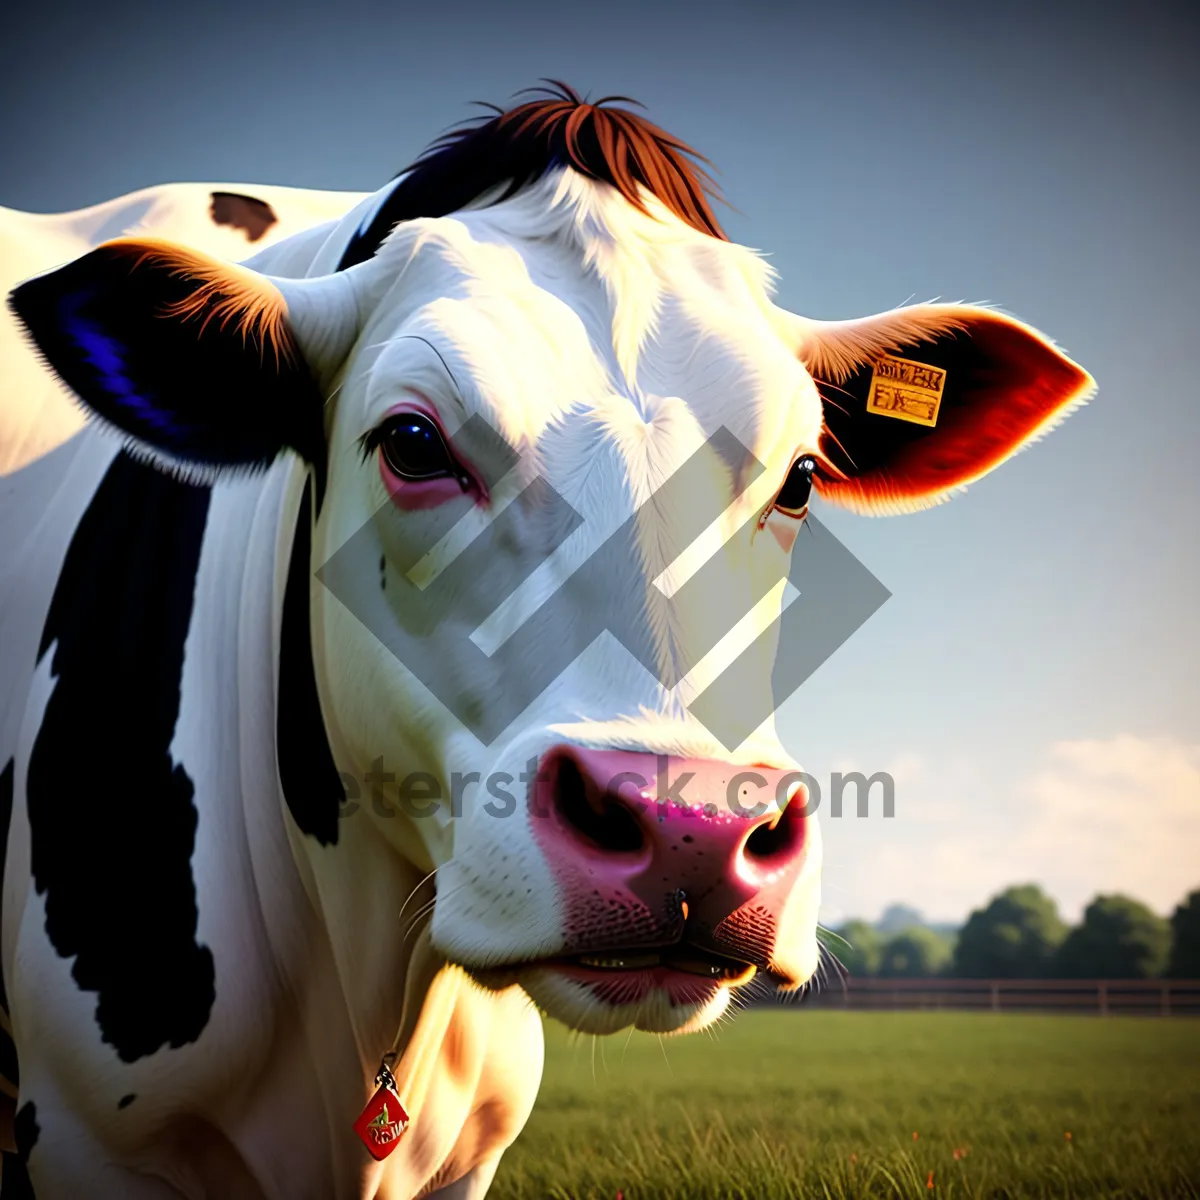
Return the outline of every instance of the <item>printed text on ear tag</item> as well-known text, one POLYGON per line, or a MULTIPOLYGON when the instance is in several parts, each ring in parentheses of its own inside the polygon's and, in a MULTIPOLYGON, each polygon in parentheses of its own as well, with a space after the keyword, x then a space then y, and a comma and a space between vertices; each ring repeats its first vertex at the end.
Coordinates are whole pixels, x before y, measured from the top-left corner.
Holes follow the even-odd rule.
POLYGON ((942 368, 885 355, 875 363, 866 405, 867 412, 932 427, 936 425, 946 378, 946 371, 942 368))

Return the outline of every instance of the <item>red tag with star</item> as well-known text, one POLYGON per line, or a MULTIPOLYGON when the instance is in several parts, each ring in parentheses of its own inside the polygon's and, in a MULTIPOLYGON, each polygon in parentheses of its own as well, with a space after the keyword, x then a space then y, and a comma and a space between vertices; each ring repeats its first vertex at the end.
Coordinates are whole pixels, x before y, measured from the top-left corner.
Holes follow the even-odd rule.
POLYGON ((352 1127, 356 1132, 374 1159, 383 1160, 395 1149, 409 1122, 408 1114, 402 1105, 395 1089, 395 1081, 387 1065, 383 1064, 375 1081, 380 1085, 352 1127))

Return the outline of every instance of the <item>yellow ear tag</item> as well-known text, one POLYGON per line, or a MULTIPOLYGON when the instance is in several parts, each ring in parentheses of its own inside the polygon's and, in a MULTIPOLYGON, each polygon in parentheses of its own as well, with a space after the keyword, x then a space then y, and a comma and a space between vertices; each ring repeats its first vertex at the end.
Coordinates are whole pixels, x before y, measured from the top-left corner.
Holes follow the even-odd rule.
POLYGON ((931 427, 936 425, 946 378, 946 371, 941 368, 892 356, 886 354, 875 363, 866 405, 867 412, 931 427))

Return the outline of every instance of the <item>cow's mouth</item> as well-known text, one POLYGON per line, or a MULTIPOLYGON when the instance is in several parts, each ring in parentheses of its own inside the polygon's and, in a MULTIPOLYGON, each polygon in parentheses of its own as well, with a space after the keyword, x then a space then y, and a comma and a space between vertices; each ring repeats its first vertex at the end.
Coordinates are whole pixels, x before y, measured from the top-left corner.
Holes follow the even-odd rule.
POLYGON ((664 947, 638 947, 610 949, 554 958, 545 962, 546 966, 565 968, 571 972, 592 972, 607 974, 671 971, 737 986, 749 982, 756 972, 756 966, 746 961, 716 954, 696 946, 687 944, 675 944, 664 947))
POLYGON ((496 991, 519 984, 543 1011, 576 1029, 597 1034, 612 1033, 629 1026, 660 1034, 682 1032, 704 1027, 720 1014, 734 991, 754 981, 760 966, 745 959, 714 952, 686 941, 660 946, 603 947, 483 968, 470 968, 472 976, 483 986, 496 991))

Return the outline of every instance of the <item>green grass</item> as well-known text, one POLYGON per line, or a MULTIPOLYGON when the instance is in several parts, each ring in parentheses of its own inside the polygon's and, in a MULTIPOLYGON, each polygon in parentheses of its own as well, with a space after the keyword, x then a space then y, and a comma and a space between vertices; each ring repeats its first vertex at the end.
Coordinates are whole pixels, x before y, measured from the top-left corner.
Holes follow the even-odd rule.
POLYGON ((488 1200, 614 1200, 620 1190, 624 1200, 787 1200, 803 1197, 1200 1197, 1200 1022, 1188 1018, 1160 1019, 937 1013, 852 1013, 770 1010, 746 1013, 712 1033, 672 1039, 579 1037, 547 1024, 547 1065, 540 1097, 526 1130, 503 1162, 488 1200))

